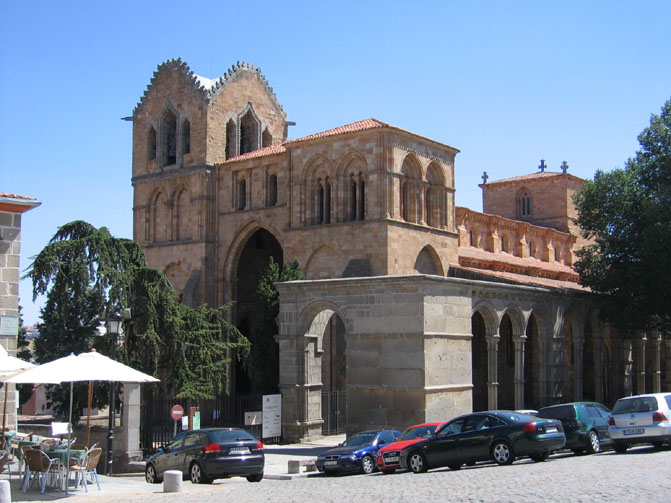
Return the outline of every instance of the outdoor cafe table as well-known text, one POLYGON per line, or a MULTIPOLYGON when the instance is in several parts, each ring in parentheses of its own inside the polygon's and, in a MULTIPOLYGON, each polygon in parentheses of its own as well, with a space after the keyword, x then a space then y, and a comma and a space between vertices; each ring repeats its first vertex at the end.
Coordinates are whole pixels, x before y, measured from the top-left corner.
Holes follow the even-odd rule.
MULTIPOLYGON (((47 455, 51 458, 58 458, 60 461, 62 466, 66 468, 67 466, 67 458, 68 452, 67 448, 59 448, 51 450, 45 451, 47 455)), ((82 458, 86 454, 85 450, 74 449, 70 449, 70 458, 82 458)))

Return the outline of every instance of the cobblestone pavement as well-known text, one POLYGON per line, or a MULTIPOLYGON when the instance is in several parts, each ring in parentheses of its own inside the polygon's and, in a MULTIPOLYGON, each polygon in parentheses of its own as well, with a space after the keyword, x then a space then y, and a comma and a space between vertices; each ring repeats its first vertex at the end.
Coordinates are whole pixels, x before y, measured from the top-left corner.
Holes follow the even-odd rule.
POLYGON ((264 480, 259 483, 250 483, 240 478, 221 480, 210 486, 201 486, 178 493, 162 493, 159 485, 154 492, 104 496, 76 496, 76 502, 118 503, 136 500, 145 503, 206 503, 224 500, 228 503, 297 502, 341 503, 354 501, 415 502, 440 501, 469 502, 605 502, 612 503, 625 502, 668 503, 671 499, 671 450, 657 451, 648 447, 633 448, 624 455, 617 455, 609 451, 597 455, 583 456, 562 453, 551 456, 545 463, 534 463, 527 459, 518 460, 513 465, 501 467, 491 464, 482 464, 457 471, 439 469, 423 474, 402 472, 392 475, 311 476, 289 480, 264 480))

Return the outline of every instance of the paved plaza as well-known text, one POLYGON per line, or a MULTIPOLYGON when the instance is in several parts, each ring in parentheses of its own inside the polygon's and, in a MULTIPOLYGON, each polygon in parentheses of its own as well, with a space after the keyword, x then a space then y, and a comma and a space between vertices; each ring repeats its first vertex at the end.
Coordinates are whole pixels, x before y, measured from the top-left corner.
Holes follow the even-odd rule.
MULTIPOLYGON (((343 437, 331 437, 320 442, 287 446, 266 446, 266 477, 261 483, 249 483, 243 478, 217 480, 214 484, 195 486, 185 480, 181 493, 162 493, 162 484, 148 485, 140 476, 101 477, 102 492, 92 487, 87 495, 81 490, 73 491, 69 498, 78 502, 117 503, 132 501, 171 503, 203 503, 224 501, 228 503, 295 502, 341 503, 345 501, 372 500, 414 502, 441 501, 468 502, 605 502, 609 503, 643 501, 650 503, 671 501, 671 450, 657 451, 650 447, 633 448, 624 455, 617 455, 610 451, 590 456, 576 456, 567 452, 557 453, 541 464, 525 459, 518 460, 513 465, 501 467, 493 464, 480 464, 457 471, 439 469, 422 474, 407 473, 335 476, 312 475, 288 476, 287 460, 315 457, 320 450, 339 441, 343 437)), ((12 501, 42 501, 64 499, 65 494, 52 490, 42 496, 36 488, 29 489, 26 495, 20 492, 15 479, 12 483, 12 501)))

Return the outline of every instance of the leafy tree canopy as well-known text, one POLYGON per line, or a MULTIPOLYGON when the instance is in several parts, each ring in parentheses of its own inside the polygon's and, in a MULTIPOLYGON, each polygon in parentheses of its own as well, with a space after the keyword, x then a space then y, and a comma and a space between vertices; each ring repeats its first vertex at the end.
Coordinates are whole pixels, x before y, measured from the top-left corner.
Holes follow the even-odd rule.
POLYGON ((578 210, 578 222, 586 238, 592 239, 595 243, 577 252, 578 258, 575 266, 581 277, 581 283, 596 292, 606 294, 603 315, 617 326, 624 329, 649 328, 664 330, 671 328, 671 262, 667 259, 671 247, 671 99, 663 105, 660 115, 652 115, 649 126, 638 136, 640 147, 634 158, 628 160, 624 168, 607 172, 597 171, 593 181, 587 181, 574 199, 578 210))
MULTIPOLYGON (((167 386, 176 390, 180 398, 214 397, 228 382, 228 354, 235 348, 243 357, 248 354, 249 342, 230 324, 222 318, 228 305, 215 310, 204 306, 193 309, 177 302, 177 295, 162 272, 148 267, 141 246, 135 241, 113 237, 106 228, 96 228, 83 221, 74 221, 61 227, 43 250, 34 259, 26 275, 33 281, 33 298, 46 293, 47 300, 42 312, 40 336, 35 342, 35 359, 42 363, 74 353, 88 352, 94 347, 104 354, 111 354, 111 336, 96 338, 98 325, 115 309, 131 308, 132 318, 123 323, 124 342, 117 350, 116 358, 137 369, 158 376, 167 386)), ((62 415, 66 409, 66 400, 55 387, 50 393, 50 401, 62 415)), ((93 393, 96 404, 105 403, 105 393, 93 393)))

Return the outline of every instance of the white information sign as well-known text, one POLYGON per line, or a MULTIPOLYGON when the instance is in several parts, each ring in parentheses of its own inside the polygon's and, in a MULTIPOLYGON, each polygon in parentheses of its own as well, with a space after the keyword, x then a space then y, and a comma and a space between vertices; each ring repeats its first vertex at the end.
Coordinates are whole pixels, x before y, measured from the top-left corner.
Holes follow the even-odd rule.
POLYGON ((281 394, 274 395, 263 395, 263 413, 262 438, 281 437, 281 394))
POLYGON ((19 316, 0 316, 0 335, 18 336, 19 331, 19 316))

